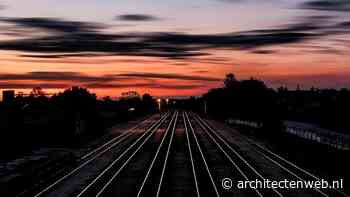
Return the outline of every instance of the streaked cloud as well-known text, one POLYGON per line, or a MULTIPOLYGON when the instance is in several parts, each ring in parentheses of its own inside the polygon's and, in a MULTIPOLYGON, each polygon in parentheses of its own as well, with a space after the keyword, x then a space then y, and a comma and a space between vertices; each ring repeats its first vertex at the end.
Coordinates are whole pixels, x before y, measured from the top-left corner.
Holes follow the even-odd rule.
POLYGON ((151 83, 137 83, 117 84, 113 84, 99 83, 96 83, 92 84, 87 84, 86 86, 87 88, 102 89, 121 88, 148 88, 163 89, 182 90, 188 90, 200 88, 204 86, 205 85, 191 84, 187 85, 179 84, 171 84, 151 83))
POLYGON ((223 79, 221 79, 212 77, 191 75, 187 75, 171 73, 136 73, 114 74, 104 75, 100 76, 96 76, 88 75, 77 72, 27 72, 29 73, 15 74, 0 74, 0 81, 4 80, 8 81, 19 80, 29 80, 52 81, 68 81, 91 82, 98 82, 96 81, 104 82, 130 79, 134 78, 151 79, 171 79, 191 81, 219 81, 223 79))
POLYGON ((139 78, 143 78, 162 79, 175 79, 180 80, 197 81, 221 81, 222 79, 212 77, 189 75, 177 74, 167 73, 169 74, 151 73, 129 73, 125 74, 121 74, 117 76, 139 78))
POLYGON ((128 21, 139 22, 156 21, 161 19, 157 17, 152 15, 142 14, 123 14, 125 15, 120 15, 116 17, 117 20, 128 21))
POLYGON ((28 72, 30 73, 16 74, 0 74, 0 81, 19 81, 17 80, 26 81, 60 81, 89 82, 104 81, 104 82, 116 80, 114 77, 104 76, 91 76, 76 72, 28 72))
POLYGON ((0 80, 0 88, 3 89, 32 89, 35 87, 40 87, 46 89, 63 89, 67 88, 71 86, 71 84, 65 83, 31 83, 11 82, 1 82, 0 80))
MULTIPOLYGON (((124 88, 149 88, 160 89, 181 90, 190 90, 200 88, 204 86, 202 85, 190 84, 191 85, 175 84, 169 84, 147 83, 132 83, 116 84, 96 83, 93 83, 89 84, 82 84, 81 86, 86 88, 99 89, 103 89, 124 88)), ((35 87, 40 87, 46 89, 63 89, 68 88, 72 86, 72 84, 66 83, 26 83, 20 82, 12 83, 4 82, 0 82, 0 88, 3 89, 32 89, 35 87)))
POLYGON ((350 11, 350 1, 348 0, 313 0, 311 1, 310 1, 303 3, 302 8, 318 10, 331 11, 350 11))
POLYGON ((21 39, 5 41, 0 41, 0 50, 11 50, 29 53, 30 56, 40 58, 56 58, 74 56, 89 56, 112 55, 158 57, 171 59, 175 59, 211 55, 206 51, 211 49, 234 50, 249 50, 269 46, 277 46, 285 44, 297 43, 327 35, 323 30, 319 23, 312 20, 308 21, 276 28, 238 32, 215 34, 191 34, 174 32, 162 33, 153 33, 147 32, 134 34, 118 33, 103 33, 105 26, 101 24, 66 20, 54 18, 6 18, 1 21, 14 25, 20 29, 40 29, 41 32, 46 32, 45 36, 27 36, 21 39))
POLYGON ((217 78, 192 75, 187 75, 168 73, 170 74, 148 73, 136 73, 114 74, 95 76, 85 74, 77 72, 27 72, 29 73, 15 74, 0 74, 0 88, 29 89, 34 87, 51 88, 68 88, 72 83, 89 88, 99 89, 122 88, 145 88, 168 89, 174 89, 183 90, 200 88, 204 86, 201 82, 216 82, 222 80, 217 78), (182 83, 187 81, 191 81, 191 84, 182 83), (173 80, 170 84, 167 80, 173 80))
POLYGON ((2 18, 1 21, 9 23, 15 24, 19 27, 38 28, 42 29, 68 33, 85 33, 94 32, 99 29, 102 28, 102 24, 84 22, 78 21, 65 20, 57 18, 34 17, 33 17, 31 18, 2 18))
MULTIPOLYGON (((292 86, 299 81, 317 81, 310 77, 276 78, 278 74, 302 73, 325 73, 336 70, 341 73, 349 59, 349 19, 346 14, 349 9, 349 1, 341 0, 299 0, 295 1, 275 0, 264 1, 258 0, 212 0, 200 2, 164 1, 155 3, 151 1, 110 1, 102 2, 77 0, 73 2, 67 1, 44 2, 32 0, 23 1, 15 0, 3 0, 6 9, 0 11, 0 56, 3 68, 0 74, 0 87, 29 89, 35 86, 46 88, 64 88, 74 84, 92 88, 102 89, 103 94, 112 94, 126 88, 151 91, 175 94, 198 94, 221 84, 221 78, 228 72, 235 72, 239 76, 248 77, 252 75, 277 74, 270 78, 283 84, 283 80, 292 86), (61 72, 30 72, 44 70, 51 71, 56 69, 61 72), (165 20, 170 16, 172 20, 165 20)), ((318 77, 321 86, 325 86, 337 80, 335 77, 318 77)))

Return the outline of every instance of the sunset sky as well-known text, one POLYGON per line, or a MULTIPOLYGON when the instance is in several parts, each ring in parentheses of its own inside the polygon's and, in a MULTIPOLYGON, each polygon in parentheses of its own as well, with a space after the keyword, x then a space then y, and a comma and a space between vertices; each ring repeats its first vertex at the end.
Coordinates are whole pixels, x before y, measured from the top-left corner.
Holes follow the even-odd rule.
POLYGON ((263 80, 271 87, 287 86, 293 89, 299 84, 303 88, 317 87, 324 88, 350 88, 350 0, 203 0, 199 1, 179 0, 173 1, 163 0, 6 0, 0 0, 0 90, 11 89, 18 91, 28 92, 34 87, 41 86, 46 92, 56 92, 74 85, 86 87, 99 96, 108 96, 117 97, 124 91, 133 90, 158 96, 178 96, 199 95, 212 88, 221 86, 224 75, 232 71, 239 80, 253 77, 263 80))

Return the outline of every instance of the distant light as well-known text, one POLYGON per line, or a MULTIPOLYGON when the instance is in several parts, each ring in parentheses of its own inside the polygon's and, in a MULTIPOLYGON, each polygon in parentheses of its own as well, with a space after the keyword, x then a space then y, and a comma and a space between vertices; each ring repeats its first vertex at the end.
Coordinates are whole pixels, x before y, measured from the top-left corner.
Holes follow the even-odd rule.
POLYGON ((158 100, 157 98, 157 102, 160 103, 161 101, 160 97, 158 100))
POLYGON ((169 99, 167 97, 166 102, 167 103, 169 103, 169 99))
POLYGON ((135 108, 130 108, 129 111, 135 111, 135 108))

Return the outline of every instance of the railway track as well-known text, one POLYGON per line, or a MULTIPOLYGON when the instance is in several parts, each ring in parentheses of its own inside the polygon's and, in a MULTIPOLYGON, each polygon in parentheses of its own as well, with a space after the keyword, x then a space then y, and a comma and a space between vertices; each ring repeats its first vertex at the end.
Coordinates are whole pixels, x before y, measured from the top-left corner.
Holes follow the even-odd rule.
POLYGON ((201 144, 200 144, 197 136, 190 120, 186 111, 184 115, 187 136, 189 147, 189 151, 192 147, 192 155, 193 155, 191 159, 193 163, 193 170, 196 175, 195 180, 197 186, 196 191, 197 189, 197 196, 213 196, 220 197, 217 181, 216 182, 212 173, 213 169, 208 166, 208 160, 201 144))
POLYGON ((179 116, 176 130, 175 135, 173 141, 172 149, 170 150, 170 154, 169 159, 166 170, 164 174, 164 178, 162 186, 159 193, 159 196, 175 197, 192 196, 190 197, 200 196, 199 193, 197 173, 195 170, 195 165, 198 163, 195 163, 194 156, 192 149, 194 147, 189 138, 187 125, 185 117, 183 112, 179 116))
MULTIPOLYGON (((298 166, 284 158, 274 153, 270 150, 255 142, 247 137, 243 137, 254 149, 257 153, 261 155, 265 158, 273 165, 281 169, 286 172, 289 176, 295 178, 292 180, 308 181, 312 181, 321 180, 320 178, 304 169, 298 166)), ((324 189, 318 189, 313 189, 307 189, 307 191, 303 191, 309 194, 309 196, 338 197, 336 196, 343 197, 348 197, 349 195, 340 190, 334 188, 324 189)), ((231 149, 237 153, 234 154, 240 154, 239 151, 235 151, 229 143, 220 133, 215 131, 211 125, 206 121, 197 115, 195 115, 198 122, 201 122, 202 126, 203 127, 207 128, 207 131, 216 136, 224 144, 231 149)), ((298 191, 291 192, 279 192, 276 194, 283 196, 303 196, 305 195, 297 195, 298 191)), ((263 196, 270 196, 265 194, 264 194, 260 192, 263 196)), ((239 156, 243 159, 243 155, 239 156)))
MULTIPOLYGON (((229 190, 224 190, 221 180, 226 177, 231 178, 234 184, 239 181, 266 180, 280 180, 281 177, 272 177, 260 166, 244 151, 227 139, 224 134, 219 132, 207 121, 193 113, 174 111, 165 114, 152 124, 145 125, 150 119, 145 120, 128 131, 104 143, 80 157, 80 164, 63 176, 38 190, 25 193, 21 196, 42 197, 59 197, 63 196, 76 197, 91 197, 125 196, 146 197, 150 196, 159 197, 178 197, 182 196, 197 197, 255 196, 260 197, 292 197, 297 196, 350 197, 338 189, 310 189, 303 191, 291 190, 252 188, 240 189, 233 187, 229 190), (147 127, 143 132, 135 132, 141 127, 147 127)), ((320 178, 305 170, 247 137, 241 136, 247 143, 252 151, 271 165, 272 169, 278 169, 282 176, 299 180, 320 180, 320 178)))
MULTIPOLYGON (((247 140, 250 144, 254 146, 256 151, 274 164, 282 169, 297 179, 303 181, 309 180, 312 181, 320 181, 321 179, 315 175, 287 160, 269 150, 258 144, 247 138, 247 140)), ((337 196, 342 197, 349 197, 349 195, 348 195, 342 191, 335 188, 331 188, 327 189, 319 190, 321 189, 315 189, 316 192, 320 194, 320 196, 329 197, 337 196)))
POLYGON ((171 149, 175 131, 178 117, 178 112, 175 112, 174 116, 174 121, 170 123, 164 135, 149 167, 137 194, 137 197, 154 196, 159 197, 161 188, 163 183, 163 180, 169 156, 170 149, 171 149))
POLYGON ((65 183, 69 182, 72 177, 78 177, 80 172, 86 169, 91 169, 91 166, 95 165, 96 161, 98 161, 103 157, 108 157, 112 158, 114 157, 123 151, 124 146, 131 142, 140 136, 152 130, 164 121, 169 115, 168 112, 158 120, 148 127, 144 133, 138 133, 134 131, 141 126, 150 119, 144 121, 125 132, 103 144, 80 158, 80 164, 69 171, 67 173, 48 184, 42 187, 38 188, 40 186, 35 186, 31 189, 21 193, 21 194, 17 195, 18 197, 27 196, 35 197, 50 196, 50 192, 57 189, 57 188, 65 183))
MULTIPOLYGON (((222 137, 214 130, 209 127, 205 123, 203 119, 196 115, 192 115, 195 121, 197 122, 207 135, 216 145, 225 156, 229 160, 231 164, 233 169, 235 169, 240 173, 241 177, 236 177, 235 183, 242 180, 250 181, 248 180, 263 180, 267 178, 259 170, 254 167, 252 163, 248 161, 236 150, 222 137)), ((273 189, 261 189, 255 188, 255 195, 260 197, 265 196, 273 196, 284 197, 279 190, 273 189)))
MULTIPOLYGON (((159 132, 158 128, 163 124, 160 124, 152 130, 147 132, 132 144, 115 160, 87 186, 75 196, 77 197, 88 196, 97 196, 95 197, 104 196, 114 196, 116 186, 114 185, 118 184, 122 173, 128 172, 127 169, 131 164, 131 162, 135 162, 134 158, 138 155, 143 151, 144 151, 146 146, 150 144, 151 140, 155 138, 158 135, 155 135, 159 132)), ((166 133, 161 136, 165 136, 168 132, 170 127, 173 123, 176 117, 175 112, 172 116, 170 121, 167 125, 166 133)), ((132 185, 126 186, 130 188, 132 185)))

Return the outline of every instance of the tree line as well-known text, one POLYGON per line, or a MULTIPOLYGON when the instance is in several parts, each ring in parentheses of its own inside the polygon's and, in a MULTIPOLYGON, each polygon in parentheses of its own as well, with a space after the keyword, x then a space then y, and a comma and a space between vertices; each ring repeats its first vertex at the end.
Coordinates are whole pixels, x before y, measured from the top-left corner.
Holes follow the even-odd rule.
POLYGON ((349 134, 350 127, 349 122, 348 113, 350 109, 350 93, 349 89, 323 89, 313 88, 306 90, 298 88, 294 90, 290 90, 286 87, 282 87, 275 89, 268 87, 263 81, 252 78, 245 80, 237 80, 233 73, 227 75, 223 83, 223 87, 212 89, 199 98, 193 98, 189 100, 190 106, 195 106, 194 109, 198 111, 204 112, 213 117, 224 120, 229 118, 259 122, 264 126, 261 128, 267 132, 275 132, 284 129, 282 121, 287 120, 291 120, 315 124, 321 127, 349 134))
POLYGON ((79 87, 72 87, 50 97, 49 97, 39 88, 33 89, 29 96, 17 95, 10 103, 0 103, 0 114, 1 150, 5 150, 3 154, 12 154, 7 147, 14 148, 14 152, 37 146, 46 145, 73 145, 79 142, 83 138, 87 138, 102 135, 106 128, 120 122, 126 121, 137 116, 143 116, 157 111, 157 102, 151 95, 145 94, 142 96, 136 96, 114 100, 109 97, 98 99, 95 94, 90 93, 87 89, 79 87))

